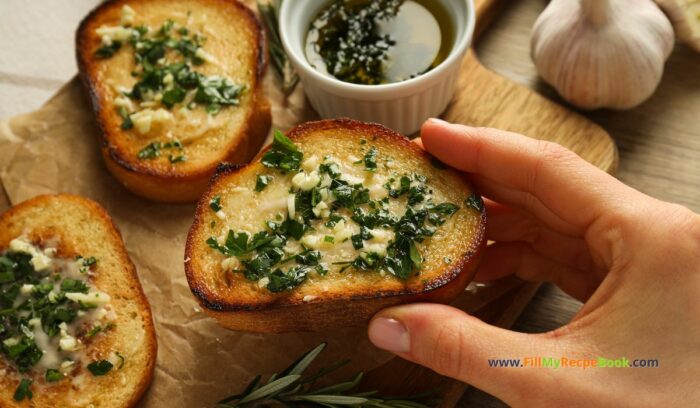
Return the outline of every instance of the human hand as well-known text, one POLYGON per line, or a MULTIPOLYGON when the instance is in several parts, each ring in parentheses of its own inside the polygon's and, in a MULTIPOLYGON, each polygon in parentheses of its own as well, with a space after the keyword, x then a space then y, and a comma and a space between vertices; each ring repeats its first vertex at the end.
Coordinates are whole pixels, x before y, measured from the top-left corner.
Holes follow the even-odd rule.
POLYGON ((700 401, 700 216, 682 206, 658 201, 629 187, 559 145, 493 129, 473 128, 430 119, 423 125, 418 143, 444 163, 469 173, 474 185, 484 196, 487 210, 487 238, 496 242, 486 248, 475 280, 486 281, 513 274, 527 280, 552 282, 585 304, 571 322, 556 330, 541 334, 524 334, 494 327, 449 306, 433 304, 412 304, 388 308, 378 313, 369 325, 369 337, 375 345, 446 375, 473 385, 514 406, 696 406, 700 401), (525 359, 533 356, 578 359, 658 359, 658 368, 584 368, 489 367, 488 359, 525 359))

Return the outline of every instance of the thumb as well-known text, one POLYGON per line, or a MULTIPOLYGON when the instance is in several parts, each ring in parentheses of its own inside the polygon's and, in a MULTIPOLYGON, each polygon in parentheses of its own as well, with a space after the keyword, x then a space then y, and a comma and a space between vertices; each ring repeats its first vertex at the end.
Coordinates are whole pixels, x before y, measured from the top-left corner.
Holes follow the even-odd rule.
POLYGON ((521 403, 537 398, 538 391, 553 389, 556 375, 551 370, 533 369, 526 367, 491 367, 488 359, 523 359, 530 357, 551 355, 558 352, 562 355, 556 340, 543 335, 518 333, 492 326, 455 308, 438 304, 416 303, 389 308, 381 311, 370 322, 368 335, 371 341, 378 347, 394 353, 405 359, 427 367, 439 373, 473 385, 497 397, 510 404, 521 403))

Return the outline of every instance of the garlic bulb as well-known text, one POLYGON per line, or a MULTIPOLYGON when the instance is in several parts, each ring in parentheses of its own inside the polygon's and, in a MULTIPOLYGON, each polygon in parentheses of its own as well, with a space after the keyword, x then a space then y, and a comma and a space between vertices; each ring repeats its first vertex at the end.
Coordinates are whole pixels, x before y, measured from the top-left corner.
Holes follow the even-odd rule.
POLYGON ((652 0, 552 0, 537 20, 533 28, 531 47, 532 58, 542 78, 554 87, 564 99, 581 108, 590 109, 603 108, 628 109, 636 106, 651 96, 661 79, 664 63, 673 48, 674 35, 671 23, 652 0))
POLYGON ((658 5, 667 13, 672 23, 677 36, 680 40, 695 50, 700 52, 700 0, 655 0, 658 5))

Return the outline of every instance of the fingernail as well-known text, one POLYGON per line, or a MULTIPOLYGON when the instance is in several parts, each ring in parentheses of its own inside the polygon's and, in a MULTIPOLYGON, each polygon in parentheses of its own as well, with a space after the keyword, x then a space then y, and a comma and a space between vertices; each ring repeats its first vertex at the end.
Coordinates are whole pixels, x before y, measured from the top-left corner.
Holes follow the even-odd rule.
POLYGON ((428 121, 438 124, 448 124, 450 123, 446 121, 439 118, 433 117, 434 118, 429 118, 428 121))
POLYGON ((370 322, 368 333, 369 337, 373 344, 378 347, 385 350, 398 353, 405 353, 410 351, 410 339, 409 334, 406 328, 399 320, 392 318, 376 318, 370 322))

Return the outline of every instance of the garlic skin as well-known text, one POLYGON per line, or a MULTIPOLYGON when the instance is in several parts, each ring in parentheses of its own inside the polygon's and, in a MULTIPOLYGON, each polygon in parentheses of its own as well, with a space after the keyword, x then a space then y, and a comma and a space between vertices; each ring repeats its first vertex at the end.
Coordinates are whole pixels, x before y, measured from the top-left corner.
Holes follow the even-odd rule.
POLYGON ((673 47, 674 33, 670 22, 652 0, 552 0, 536 21, 532 31, 531 55, 541 77, 556 89, 561 96, 574 105, 586 109, 608 108, 619 109, 633 108, 649 98, 659 84, 663 71, 664 64, 673 47))
POLYGON ((665 11, 672 23, 677 37, 684 43, 696 51, 700 53, 700 0, 655 0, 658 5, 665 11))

